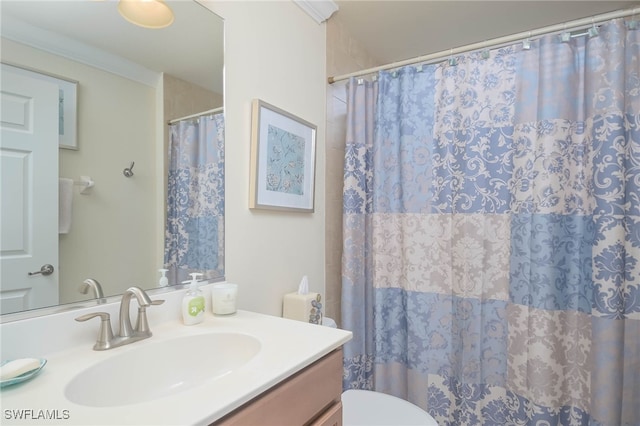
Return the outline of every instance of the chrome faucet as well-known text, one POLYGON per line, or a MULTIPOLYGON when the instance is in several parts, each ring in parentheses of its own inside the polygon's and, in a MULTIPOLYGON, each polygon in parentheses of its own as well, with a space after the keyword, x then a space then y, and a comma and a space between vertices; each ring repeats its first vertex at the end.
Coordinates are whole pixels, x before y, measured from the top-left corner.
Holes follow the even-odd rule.
POLYGON ((165 300, 151 300, 145 291, 137 287, 130 287, 123 294, 120 307, 119 332, 118 336, 113 335, 109 314, 105 312, 99 312, 87 314, 76 318, 76 321, 86 321, 92 318, 101 317, 101 324, 98 338, 94 346, 94 350, 106 350, 132 343, 152 336, 148 323, 146 313, 146 308, 152 305, 161 305, 165 300), (129 313, 131 297, 135 296, 138 303, 138 313, 135 328, 132 327, 129 313))
POLYGON ((104 295, 102 287, 98 281, 89 277, 88 279, 84 280, 82 285, 80 286, 79 291, 83 294, 88 294, 90 288, 93 292, 95 299, 98 299, 98 304, 105 303, 107 299, 104 299, 104 295))
POLYGON ((129 287, 124 293, 121 300, 119 319, 120 326, 119 331, 119 336, 125 338, 133 337, 134 332, 131 324, 130 315, 130 301, 133 295, 136 297, 139 306, 138 319, 140 315, 140 309, 141 307, 146 317, 146 307, 150 306, 152 302, 151 300, 144 290, 137 287, 129 287))

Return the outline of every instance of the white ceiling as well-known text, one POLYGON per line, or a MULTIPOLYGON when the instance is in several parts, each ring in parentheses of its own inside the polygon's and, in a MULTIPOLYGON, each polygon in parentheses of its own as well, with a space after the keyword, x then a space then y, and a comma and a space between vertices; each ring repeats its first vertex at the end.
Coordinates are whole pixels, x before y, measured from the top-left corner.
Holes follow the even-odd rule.
POLYGON ((392 0, 380 1, 358 0, 334 0, 340 9, 334 15, 362 45, 373 58, 381 65, 460 47, 474 43, 514 34, 608 12, 640 5, 638 1, 511 1, 410 1, 392 0))
MULTIPOLYGON (((17 25, 7 25, 18 21, 18 27, 27 29, 26 35, 35 39, 43 35, 44 40, 30 41, 31 46, 38 43, 50 44, 52 38, 63 40, 72 39, 99 51, 107 52, 136 63, 156 72, 164 72, 223 94, 223 20, 205 7, 191 0, 167 0, 175 15, 175 22, 167 28, 150 30, 136 26, 124 20, 117 11, 117 1, 111 0, 100 1, 92 0, 0 0, 0 13, 2 21, 2 36, 17 25)), ((53 46, 64 50, 67 46, 53 46)))
MULTIPOLYGON (((334 0, 339 8, 335 15, 380 65, 463 46, 469 44, 633 6, 640 7, 640 1, 465 1, 334 0)), ((142 64, 148 69, 158 72, 163 71, 222 94, 223 47, 223 20, 204 7, 191 0, 167 0, 176 15, 176 20, 170 27, 159 30, 150 30, 137 27, 123 20, 116 10, 116 0, 0 0, 0 11, 3 34, 6 21, 13 16, 42 29, 76 39, 111 53, 142 64), (211 79, 212 71, 218 76, 211 79)))

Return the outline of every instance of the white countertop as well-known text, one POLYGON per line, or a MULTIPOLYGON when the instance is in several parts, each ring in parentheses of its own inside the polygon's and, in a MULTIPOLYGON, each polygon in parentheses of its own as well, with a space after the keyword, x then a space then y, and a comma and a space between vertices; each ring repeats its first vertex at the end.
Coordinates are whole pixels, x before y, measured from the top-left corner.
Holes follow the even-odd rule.
MULTIPOLYGON (((17 385, 3 388, 0 394, 1 413, 0 424, 124 425, 206 425, 220 418, 291 375, 314 362, 351 339, 352 332, 265 315, 243 311, 230 316, 219 316, 207 315, 203 323, 186 327, 179 321, 168 321, 157 325, 151 324, 153 337, 125 346, 105 351, 92 350, 93 341, 45 356, 48 362, 44 369, 30 381, 17 385), (153 401, 114 407, 89 407, 70 402, 65 396, 65 386, 75 375, 109 357, 145 345, 182 336, 214 332, 229 332, 249 334, 257 338, 261 344, 260 352, 246 364, 229 374, 192 389, 153 401), (20 412, 31 417, 22 421, 14 418, 20 412), (36 418, 45 415, 54 418, 47 420, 36 418)), ((157 365, 158 375, 172 365, 157 365)), ((135 382, 135 366, 132 366, 131 380, 135 382)), ((98 325, 96 321, 94 330, 97 334, 98 325)))

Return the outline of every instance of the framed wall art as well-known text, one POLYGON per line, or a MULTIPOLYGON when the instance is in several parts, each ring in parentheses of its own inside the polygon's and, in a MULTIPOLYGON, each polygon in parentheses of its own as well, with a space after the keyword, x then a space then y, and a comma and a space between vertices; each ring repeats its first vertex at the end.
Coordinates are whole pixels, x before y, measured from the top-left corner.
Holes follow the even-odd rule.
POLYGON ((252 103, 250 194, 249 207, 253 209, 269 209, 308 212, 314 212, 315 162, 316 140, 317 127, 310 123, 285 111, 255 98, 252 103))

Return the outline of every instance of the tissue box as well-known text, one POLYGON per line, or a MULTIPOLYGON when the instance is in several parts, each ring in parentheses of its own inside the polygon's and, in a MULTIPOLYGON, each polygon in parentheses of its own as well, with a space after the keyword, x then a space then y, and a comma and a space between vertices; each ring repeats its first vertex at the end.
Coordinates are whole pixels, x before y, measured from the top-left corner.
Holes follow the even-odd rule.
POLYGON ((285 294, 283 302, 283 317, 286 318, 317 324, 321 324, 322 320, 322 312, 321 295, 317 293, 300 294, 295 292, 293 293, 285 294))

